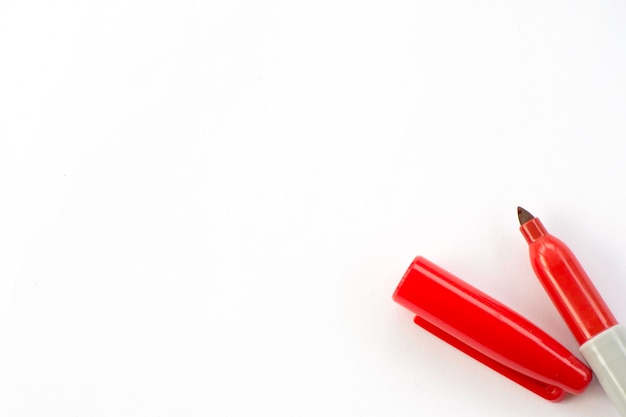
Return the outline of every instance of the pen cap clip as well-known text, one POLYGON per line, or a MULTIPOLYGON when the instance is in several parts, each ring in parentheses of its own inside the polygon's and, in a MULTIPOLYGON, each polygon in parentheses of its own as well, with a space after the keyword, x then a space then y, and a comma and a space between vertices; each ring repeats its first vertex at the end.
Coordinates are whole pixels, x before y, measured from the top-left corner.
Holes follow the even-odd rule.
POLYGON ((394 300, 416 314, 414 322, 458 349, 517 383, 548 400, 557 401, 563 397, 564 392, 581 393, 591 381, 590 369, 558 342, 529 321, 496 300, 422 257, 417 257, 404 275, 393 296, 394 300))

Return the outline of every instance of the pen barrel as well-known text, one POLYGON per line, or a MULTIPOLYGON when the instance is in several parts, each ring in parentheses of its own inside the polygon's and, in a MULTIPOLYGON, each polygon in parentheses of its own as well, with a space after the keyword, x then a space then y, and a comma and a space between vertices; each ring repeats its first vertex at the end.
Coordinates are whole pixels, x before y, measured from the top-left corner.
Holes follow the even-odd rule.
POLYGON ((619 411, 622 417, 626 417, 626 327, 620 324, 618 324, 593 337, 581 346, 580 351, 582 355, 592 369, 602 387, 619 411))
POLYGON ((579 344, 583 344, 589 339, 611 327, 618 324, 615 318, 573 253, 563 242, 547 233, 529 244, 531 263, 536 275, 564 320, 574 335, 579 344))

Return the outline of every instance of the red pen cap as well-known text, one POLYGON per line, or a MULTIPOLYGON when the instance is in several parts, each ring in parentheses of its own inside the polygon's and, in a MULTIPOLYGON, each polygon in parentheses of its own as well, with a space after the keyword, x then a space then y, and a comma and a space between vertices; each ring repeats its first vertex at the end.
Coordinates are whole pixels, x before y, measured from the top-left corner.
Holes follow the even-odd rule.
POLYGON ((557 341, 532 323, 501 303, 424 258, 418 256, 409 267, 393 295, 395 301, 416 314, 414 322, 451 345, 533 392, 551 401, 560 401, 566 392, 579 394, 587 387, 592 377, 590 369, 557 341))

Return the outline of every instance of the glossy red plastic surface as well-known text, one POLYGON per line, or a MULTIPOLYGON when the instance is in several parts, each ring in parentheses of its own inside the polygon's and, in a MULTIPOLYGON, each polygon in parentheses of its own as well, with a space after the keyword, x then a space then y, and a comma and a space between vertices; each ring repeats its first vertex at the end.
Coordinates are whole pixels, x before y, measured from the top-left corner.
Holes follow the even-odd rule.
POLYGON ((551 401, 559 401, 566 391, 572 393, 581 393, 591 380, 591 370, 558 342, 526 319, 489 296, 422 257, 417 257, 408 269, 393 296, 394 300, 416 314, 415 322, 438 337, 526 388, 551 401))
POLYGON ((571 250, 561 241, 547 232, 544 226, 537 217, 520 226, 520 230, 528 243, 531 263, 535 273, 554 304, 579 343, 582 344, 594 336, 618 323, 571 250))

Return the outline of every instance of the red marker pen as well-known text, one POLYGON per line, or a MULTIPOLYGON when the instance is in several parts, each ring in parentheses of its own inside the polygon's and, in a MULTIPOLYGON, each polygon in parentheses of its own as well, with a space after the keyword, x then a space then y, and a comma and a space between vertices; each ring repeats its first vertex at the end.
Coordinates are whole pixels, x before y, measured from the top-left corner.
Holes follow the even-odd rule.
POLYGON ((541 221, 522 208, 518 207, 518 215, 521 225, 520 229, 529 246, 531 264, 538 278, 562 317, 580 344, 580 352, 595 374, 604 390, 619 410, 622 416, 626 417, 626 327, 618 323, 572 252, 564 243, 547 232, 541 221))

